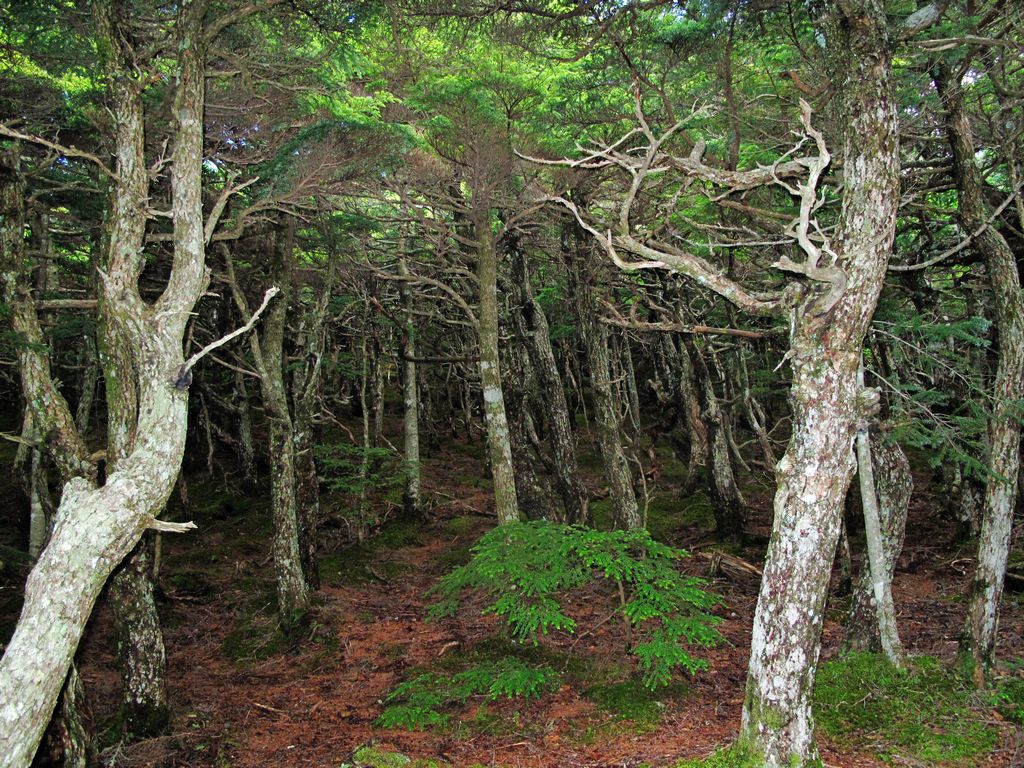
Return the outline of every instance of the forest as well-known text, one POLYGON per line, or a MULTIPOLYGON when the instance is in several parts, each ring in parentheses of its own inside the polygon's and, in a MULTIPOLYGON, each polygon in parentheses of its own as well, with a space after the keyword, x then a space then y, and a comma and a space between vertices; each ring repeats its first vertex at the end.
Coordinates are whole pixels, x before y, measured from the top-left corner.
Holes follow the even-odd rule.
POLYGON ((1024 388, 1024 3, 1005 0, 7 0, 0 12, 0 403, 0 767, 710 768, 1024 765, 1024 539, 1020 535, 1024 388))

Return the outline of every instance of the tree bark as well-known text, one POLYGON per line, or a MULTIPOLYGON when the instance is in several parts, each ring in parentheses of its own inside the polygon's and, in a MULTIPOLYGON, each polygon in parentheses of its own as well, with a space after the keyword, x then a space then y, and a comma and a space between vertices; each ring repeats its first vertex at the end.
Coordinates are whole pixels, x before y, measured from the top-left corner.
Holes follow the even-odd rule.
POLYGON ((716 535, 725 538, 741 539, 744 532, 746 513, 746 503, 736 483, 726 431, 725 416, 718 401, 713 382, 706 364, 695 344, 689 339, 684 341, 686 353, 695 372, 702 413, 701 420, 707 430, 712 478, 710 489, 713 513, 716 521, 716 535))
MULTIPOLYGON (((406 516, 412 520, 421 517, 420 476, 419 417, 419 399, 417 377, 417 365, 414 361, 416 354, 416 338, 411 291, 408 282, 401 282, 400 287, 400 297, 404 315, 402 377, 403 399, 403 473, 404 477, 403 498, 403 509, 406 516)), ((406 277, 409 273, 408 266, 403 255, 399 262, 399 274, 406 277)))
POLYGON ((566 260, 569 290, 573 298, 573 308, 580 332, 586 366, 590 373, 599 443, 612 506, 614 525, 626 529, 642 528, 645 523, 640 514, 632 482, 632 474, 623 448, 617 409, 611 385, 606 327, 598 319, 598 308, 588 281, 589 273, 590 249, 582 244, 583 233, 574 225, 571 231, 575 252, 571 253, 564 249, 566 260))
POLYGON ((962 84, 952 78, 946 65, 937 65, 932 76, 946 111, 946 130, 953 157, 953 171, 958 193, 958 217, 963 231, 978 233, 972 246, 985 260, 994 299, 999 351, 993 396, 994 403, 989 428, 989 473, 986 481, 976 570, 972 581, 967 620, 960 647, 961 656, 970 665, 975 682, 980 686, 986 682, 994 662, 999 608, 1009 551, 1020 464, 1020 403, 1024 397, 1024 296, 1014 253, 997 229, 986 225, 987 218, 980 173, 976 165, 974 139, 964 104, 962 84))
MULTIPOLYGON (((0 743, 4 744, 0 767, 21 768, 29 764, 57 699, 92 607, 111 571, 130 552, 172 492, 184 452, 187 415, 187 392, 174 385, 183 362, 182 343, 188 315, 206 287, 201 189, 205 53, 201 33, 203 4, 185 1, 178 6, 177 38, 178 72, 174 112, 175 146, 172 169, 172 214, 175 246, 171 272, 164 291, 153 307, 145 305, 137 284, 142 255, 141 238, 125 243, 112 238, 106 285, 113 316, 130 332, 134 343, 139 404, 135 443, 101 488, 78 476, 66 483, 50 541, 29 576, 21 617, 0 664, 0 743)), ((106 43, 103 51, 112 61, 110 82, 114 103, 117 180, 111 217, 117 227, 127 225, 120 217, 138 217, 144 228, 146 199, 138 196, 140 178, 144 192, 147 178, 142 153, 141 95, 123 63, 130 58, 123 48, 129 38, 113 31, 129 12, 121 5, 102 1, 95 6, 100 38, 106 43)))
MULTIPOLYGON (((881 527, 882 560, 886 579, 891 583, 899 555, 902 550, 908 509, 913 487, 909 461, 898 444, 891 441, 880 441, 872 445, 872 463, 881 527)), ((883 651, 877 615, 876 598, 872 580, 870 563, 866 562, 854 594, 848 621, 845 645, 848 650, 877 653, 883 651)))
POLYGON ((545 412, 549 426, 549 437, 558 489, 564 506, 566 523, 574 524, 587 524, 589 497, 579 473, 575 444, 567 402, 550 339, 550 331, 545 313, 535 298, 530 284, 528 266, 524 255, 517 252, 515 256, 515 279, 522 294, 522 313, 526 328, 526 345, 538 384, 545 397, 545 412))
MULTIPOLYGON (((297 503, 297 486, 295 466, 295 430, 289 406, 285 378, 284 339, 288 305, 291 297, 290 262, 292 258, 293 229, 290 223, 283 232, 274 232, 272 245, 273 253, 272 281, 281 291, 267 311, 260 333, 251 335, 250 343, 269 421, 269 452, 271 463, 271 512, 273 524, 272 552, 280 623, 285 632, 292 631, 304 618, 310 606, 309 589, 302 566, 297 503)), ((241 312, 248 319, 249 311, 234 280, 232 286, 241 312)))
POLYGON ((166 663, 164 639, 155 606, 150 565, 149 543, 143 540, 117 569, 111 581, 108 598, 113 614, 117 640, 118 660, 122 675, 121 718, 126 732, 133 738, 148 738, 163 733, 170 722, 170 709, 166 685, 166 663))
POLYGON ((493 480, 497 515, 500 523, 519 520, 519 513, 508 421, 506 413, 499 358, 499 326, 497 300, 497 251, 490 225, 488 208, 480 200, 474 200, 473 215, 474 235, 476 239, 477 273, 479 296, 478 331, 480 354, 480 372, 483 395, 487 442, 493 480))
POLYGON ((795 305, 791 335, 793 431, 787 451, 778 465, 774 523, 753 626, 750 661, 740 736, 741 746, 771 768, 799 768, 816 760, 811 699, 827 591, 844 502, 854 466, 852 447, 860 414, 857 376, 863 340, 881 291, 893 239, 899 195, 898 162, 898 118, 894 96, 885 5, 879 0, 870 0, 855 7, 827 2, 821 26, 832 81, 836 88, 837 121, 844 129, 844 184, 841 213, 832 241, 838 267, 846 273, 846 287, 830 311, 820 312, 815 299, 806 297, 795 305))

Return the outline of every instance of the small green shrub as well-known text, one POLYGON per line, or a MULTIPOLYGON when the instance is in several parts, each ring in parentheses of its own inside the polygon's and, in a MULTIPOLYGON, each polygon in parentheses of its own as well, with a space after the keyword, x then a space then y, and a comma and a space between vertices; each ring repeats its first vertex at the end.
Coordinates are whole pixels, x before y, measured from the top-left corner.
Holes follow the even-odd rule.
POLYGON ((503 618, 514 640, 537 642, 538 636, 554 630, 575 631, 575 622, 562 610, 561 596, 594 580, 606 580, 621 587, 620 612, 634 630, 636 641, 630 650, 638 660, 645 686, 652 688, 670 683, 673 671, 680 668, 690 673, 707 668, 707 662, 690 654, 690 648, 711 648, 723 640, 716 626, 721 620, 708 612, 721 600, 704 589, 702 580, 681 574, 675 565, 686 553, 654 541, 647 531, 601 531, 540 521, 503 524, 484 535, 474 549, 472 561, 448 574, 430 591, 441 599, 432 609, 433 617, 454 615, 465 592, 483 592, 494 600, 487 610, 503 618))
POLYGON ((455 675, 425 673, 399 685, 383 702, 388 705, 376 722, 383 727, 398 727, 413 730, 431 727, 442 727, 448 724, 449 716, 441 710, 456 704, 463 704, 474 696, 482 696, 490 702, 499 698, 538 697, 558 678, 556 672, 549 666, 533 666, 515 658, 506 658, 495 662, 477 664, 455 675))
POLYGON ((915 657, 911 669, 897 670, 882 655, 850 654, 820 666, 815 691, 815 716, 821 728, 838 742, 859 748, 869 747, 884 759, 904 758, 929 764, 976 765, 978 757, 992 750, 996 746, 998 734, 973 707, 977 703, 970 683, 957 669, 944 667, 933 657, 915 657))
POLYGON ((1024 725, 1024 677, 1009 677, 998 680, 992 695, 992 704, 1004 718, 1018 725, 1024 725))

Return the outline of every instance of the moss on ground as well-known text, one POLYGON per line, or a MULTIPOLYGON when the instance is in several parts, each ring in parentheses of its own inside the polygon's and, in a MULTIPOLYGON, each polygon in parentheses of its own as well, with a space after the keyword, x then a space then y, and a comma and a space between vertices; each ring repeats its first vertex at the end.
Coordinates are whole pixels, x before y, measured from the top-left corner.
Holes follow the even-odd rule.
POLYGON ((618 720, 627 720, 633 722, 635 732, 650 732, 657 728, 666 707, 666 701, 684 698, 689 688, 685 684, 679 683, 652 691, 646 688, 639 679, 632 678, 627 680, 591 686, 584 691, 584 695, 593 702, 600 710, 613 716, 618 720))
POLYGON ((869 749, 883 759, 902 762, 917 761, 930 765, 973 766, 997 745, 998 733, 977 706, 982 703, 966 678, 956 669, 948 667, 931 657, 916 657, 906 671, 898 670, 878 654, 850 654, 820 666, 815 691, 815 715, 820 728, 841 745, 856 749, 869 749))
POLYGON ((447 768, 450 764, 432 759, 413 758, 398 752, 390 752, 370 746, 361 746, 353 754, 351 763, 342 763, 338 768, 447 768))
POLYGON ((673 492, 660 492, 653 496, 648 505, 648 529, 654 539, 664 542, 669 542, 678 534, 692 531, 696 529, 714 529, 715 523, 712 508, 705 494, 700 492, 684 498, 673 492))

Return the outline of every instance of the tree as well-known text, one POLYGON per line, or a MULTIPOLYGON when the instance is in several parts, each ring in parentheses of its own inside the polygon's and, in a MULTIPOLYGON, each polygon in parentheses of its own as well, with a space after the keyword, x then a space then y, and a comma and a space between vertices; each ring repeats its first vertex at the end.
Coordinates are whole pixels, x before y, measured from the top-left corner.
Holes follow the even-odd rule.
MULTIPOLYGON (((149 180, 145 159, 143 94, 147 81, 136 76, 143 52, 135 48, 131 7, 114 0, 97 3, 94 13, 96 35, 107 64, 107 85, 114 122, 114 167, 108 169, 96 156, 89 156, 111 180, 109 249, 103 281, 104 319, 131 359, 132 377, 117 383, 135 390, 136 408, 131 435, 120 435, 115 443, 127 447, 103 485, 97 485, 95 468, 88 466, 65 484, 50 540, 29 577, 22 614, 0 666, 0 738, 6 746, 3 766, 28 766, 45 727, 94 604, 110 573, 135 546, 146 529, 182 532, 192 525, 165 523, 156 518, 174 487, 184 450, 191 362, 183 359, 182 342, 189 315, 207 285, 202 187, 203 125, 206 50, 212 38, 234 20, 257 10, 252 8, 205 26, 206 4, 198 0, 181 3, 172 14, 158 9, 162 24, 173 27, 176 50, 173 137, 171 176, 174 248, 166 284, 156 301, 148 302, 140 292, 149 180)), ((4 215, 6 262, 17 261, 20 238, 18 219, 4 215)), ((67 410, 62 400, 40 398, 34 389, 32 399, 41 414, 67 410)), ((5 183, 17 185, 17 166, 5 168, 5 183)), ((58 147, 64 156, 81 156, 81 152, 58 147)))

